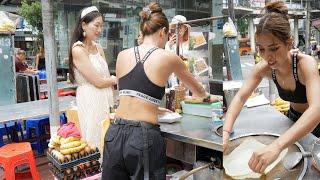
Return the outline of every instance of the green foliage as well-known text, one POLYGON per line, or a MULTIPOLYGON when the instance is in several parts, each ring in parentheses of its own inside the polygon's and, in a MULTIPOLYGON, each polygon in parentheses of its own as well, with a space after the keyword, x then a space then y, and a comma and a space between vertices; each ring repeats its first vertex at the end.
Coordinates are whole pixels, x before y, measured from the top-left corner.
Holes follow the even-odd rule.
POLYGON ((248 20, 246 19, 241 19, 237 20, 237 26, 238 30, 242 36, 243 36, 247 35, 248 31, 248 20))
POLYGON ((28 23, 42 33, 43 28, 42 24, 41 5, 41 4, 40 0, 36 0, 36 1, 30 3, 29 4, 27 0, 22 0, 21 2, 21 6, 18 11, 19 15, 25 18, 28 23))

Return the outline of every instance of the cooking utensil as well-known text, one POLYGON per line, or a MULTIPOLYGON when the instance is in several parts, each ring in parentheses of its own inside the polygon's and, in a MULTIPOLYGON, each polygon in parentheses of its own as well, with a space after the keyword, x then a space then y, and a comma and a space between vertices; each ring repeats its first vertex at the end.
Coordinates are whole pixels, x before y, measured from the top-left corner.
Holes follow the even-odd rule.
POLYGON ((288 153, 284 158, 282 162, 283 162, 283 165, 285 169, 289 171, 295 168, 299 163, 302 159, 303 158, 310 157, 313 155, 309 152, 304 153, 298 152, 291 152, 293 153, 288 153))

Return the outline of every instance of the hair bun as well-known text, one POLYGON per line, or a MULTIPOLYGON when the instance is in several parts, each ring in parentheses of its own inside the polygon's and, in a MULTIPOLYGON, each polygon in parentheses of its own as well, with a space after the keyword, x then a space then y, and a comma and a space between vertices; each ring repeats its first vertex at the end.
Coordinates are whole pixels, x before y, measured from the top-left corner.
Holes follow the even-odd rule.
POLYGON ((158 3, 154 2, 151 3, 142 9, 139 14, 140 18, 140 29, 143 36, 150 35, 154 33, 161 28, 165 27, 166 29, 166 33, 167 33, 169 28, 169 24, 167 19, 165 15, 162 11, 162 9, 158 3))
POLYGON ((142 21, 144 21, 149 20, 152 13, 162 13, 162 9, 158 3, 154 2, 152 3, 151 3, 147 6, 143 8, 143 9, 139 14, 140 17, 142 21))
POLYGON ((265 7, 266 13, 278 13, 283 15, 287 17, 288 15, 288 9, 285 5, 283 1, 275 1, 277 2, 272 2, 267 4, 265 7))
POLYGON ((141 21, 145 21, 149 19, 149 15, 148 12, 144 11, 140 11, 139 14, 139 15, 141 19, 141 21))
POLYGON ((158 3, 154 2, 152 3, 150 3, 149 7, 152 13, 161 13, 162 11, 162 9, 158 3))

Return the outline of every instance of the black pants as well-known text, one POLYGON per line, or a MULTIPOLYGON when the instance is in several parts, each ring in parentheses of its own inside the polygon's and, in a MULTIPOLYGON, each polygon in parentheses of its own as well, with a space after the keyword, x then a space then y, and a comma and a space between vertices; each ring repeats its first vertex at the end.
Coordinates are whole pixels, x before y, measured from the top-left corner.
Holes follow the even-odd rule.
MULTIPOLYGON (((296 111, 292 108, 290 106, 290 108, 287 115, 288 118, 295 122, 301 117, 302 113, 296 111)), ((316 136, 316 137, 320 137, 320 124, 318 124, 314 130, 313 129, 312 134, 316 136)))
POLYGON ((129 179, 138 180, 144 179, 144 161, 147 160, 149 164, 149 179, 156 180, 166 180, 166 146, 163 138, 161 134, 159 126, 148 123, 121 119, 117 118, 110 126, 106 134, 104 148, 102 172, 102 180, 125 180, 129 179), (148 152, 147 159, 143 159, 146 157, 143 152, 148 152))

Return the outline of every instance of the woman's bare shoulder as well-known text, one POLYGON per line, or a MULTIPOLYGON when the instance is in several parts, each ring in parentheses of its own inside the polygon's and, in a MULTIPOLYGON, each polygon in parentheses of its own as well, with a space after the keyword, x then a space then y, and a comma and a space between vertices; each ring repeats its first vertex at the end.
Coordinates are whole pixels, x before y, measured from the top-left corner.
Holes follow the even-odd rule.
POLYGON ((123 50, 118 53, 117 60, 120 60, 133 55, 134 54, 133 49, 134 48, 131 48, 123 50))
POLYGON ((167 61, 175 61, 179 59, 179 56, 172 52, 161 48, 160 47, 157 51, 158 54, 162 56, 158 56, 167 61))
POLYGON ((89 56, 88 55, 88 54, 83 46, 80 46, 76 45, 78 46, 73 46, 72 51, 72 55, 74 59, 74 60, 81 59, 83 57, 89 56))
POLYGON ((298 61, 299 59, 298 68, 299 68, 298 73, 299 71, 300 70, 304 73, 306 73, 313 72, 318 74, 318 64, 316 60, 311 56, 304 54, 300 53, 302 54, 298 54, 298 61))
POLYGON ((300 62, 308 64, 313 63, 311 64, 316 63, 317 63, 317 62, 314 57, 311 56, 306 54, 300 53, 298 55, 299 64, 300 62))
POLYGON ((72 54, 75 55, 79 53, 85 53, 85 48, 82 46, 73 46, 72 50, 72 54))

